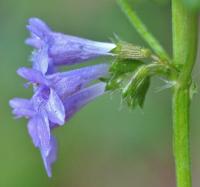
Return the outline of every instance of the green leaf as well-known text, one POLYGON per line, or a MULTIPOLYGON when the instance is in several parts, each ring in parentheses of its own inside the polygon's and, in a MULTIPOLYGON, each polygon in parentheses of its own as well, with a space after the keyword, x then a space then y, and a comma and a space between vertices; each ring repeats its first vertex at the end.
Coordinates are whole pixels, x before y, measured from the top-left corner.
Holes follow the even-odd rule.
POLYGON ((149 77, 144 80, 146 81, 143 81, 143 83, 138 90, 138 103, 141 108, 143 108, 145 99, 146 97, 146 95, 150 85, 150 77, 149 77))
POLYGON ((132 72, 133 72, 139 67, 144 64, 142 61, 136 60, 128 60, 116 59, 112 64, 109 70, 110 72, 110 78, 106 81, 107 83, 106 90, 110 90, 113 91, 121 87, 127 80, 128 75, 132 72))
POLYGON ((116 59, 111 66, 109 71, 114 75, 116 76, 121 75, 125 73, 133 72, 140 66, 144 64, 142 61, 136 60, 130 60, 116 59))
MULTIPOLYGON (((147 77, 140 81, 140 82, 137 86, 136 88, 132 89, 130 89, 128 95, 127 95, 123 98, 124 100, 127 104, 127 105, 133 109, 138 106, 141 106, 139 107, 143 108, 145 99, 146 97, 146 95, 150 85, 150 77, 147 77)), ((133 84, 132 86, 134 87, 133 84)))
POLYGON ((106 90, 113 91, 117 90, 117 89, 122 91, 122 98, 125 103, 127 103, 127 105, 133 109, 137 106, 141 107, 142 108, 144 104, 145 98, 150 85, 150 78, 153 76, 162 76, 166 78, 169 78, 174 77, 172 73, 171 67, 167 64, 156 63, 145 63, 141 61, 137 60, 124 60, 117 58, 112 64, 110 68, 110 76, 106 81, 107 83, 106 90))
POLYGON ((141 66, 137 71, 132 77, 128 84, 125 86, 122 92, 122 96, 124 100, 128 105, 129 107, 134 108, 138 105, 142 108, 144 103, 145 97, 149 87, 150 83, 150 78, 148 68, 147 70, 146 66, 141 66))

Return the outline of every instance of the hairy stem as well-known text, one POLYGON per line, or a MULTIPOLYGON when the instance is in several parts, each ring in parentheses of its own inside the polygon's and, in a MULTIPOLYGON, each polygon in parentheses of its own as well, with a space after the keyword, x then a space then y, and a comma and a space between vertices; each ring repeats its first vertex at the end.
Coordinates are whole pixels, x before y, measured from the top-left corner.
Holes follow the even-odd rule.
POLYGON ((185 7, 183 5, 181 0, 172 0, 172 13, 173 35, 173 60, 176 65, 182 64, 182 68, 175 87, 173 95, 173 145, 176 173, 177 187, 192 187, 191 172, 190 150, 189 137, 189 120, 190 116, 189 112, 190 102, 190 93, 191 75, 193 67, 195 63, 196 56, 197 40, 197 15, 191 12, 185 7))
POLYGON ((158 56, 164 60, 170 61, 170 59, 167 53, 156 39, 148 30, 144 24, 142 22, 135 12, 134 12, 130 6, 127 2, 127 0, 117 0, 119 5, 129 20, 130 22, 134 27, 140 35, 149 45, 154 51, 158 56))

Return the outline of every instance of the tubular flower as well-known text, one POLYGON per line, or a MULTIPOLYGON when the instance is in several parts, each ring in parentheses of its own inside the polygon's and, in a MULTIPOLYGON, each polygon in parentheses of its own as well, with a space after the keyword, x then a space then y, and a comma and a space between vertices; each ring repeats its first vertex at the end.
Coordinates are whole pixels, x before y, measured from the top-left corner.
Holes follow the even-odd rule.
POLYGON ((27 44, 32 46, 36 49, 32 57, 33 65, 36 69, 39 67, 43 66, 42 69, 47 71, 48 64, 50 68, 49 72, 51 72, 53 68, 58 65, 69 65, 79 63, 91 59, 101 56, 114 55, 111 51, 117 46, 113 43, 98 42, 85 39, 60 33, 54 32, 41 20, 37 18, 31 18, 27 27, 31 34, 31 37, 26 40, 27 44))
POLYGON ((97 79, 108 74, 108 66, 105 64, 99 64, 101 65, 96 65, 73 70, 66 72, 50 74, 46 74, 36 69, 25 68, 21 68, 17 71, 19 75, 29 81, 29 84, 33 84, 34 89, 34 93, 31 99, 13 98, 15 99, 10 100, 10 105, 13 109, 13 113, 17 118, 24 117, 29 118, 28 127, 28 131, 32 139, 34 145, 40 150, 43 160, 45 168, 47 172, 48 176, 51 176, 51 165, 55 162, 57 153, 57 147, 55 138, 52 136, 51 132, 53 128, 63 125, 67 121, 79 110, 86 104, 98 96, 103 95, 105 88, 105 83, 97 83, 91 86, 88 86, 92 81, 97 79))

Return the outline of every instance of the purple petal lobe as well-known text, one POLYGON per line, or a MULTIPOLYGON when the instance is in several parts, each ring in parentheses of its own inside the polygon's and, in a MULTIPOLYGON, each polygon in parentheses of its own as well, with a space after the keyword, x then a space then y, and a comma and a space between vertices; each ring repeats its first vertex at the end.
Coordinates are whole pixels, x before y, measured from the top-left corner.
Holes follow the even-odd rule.
POLYGON ((44 76, 41 72, 33 69, 22 67, 23 68, 19 68, 17 71, 18 74, 25 79, 31 82, 32 83, 36 83, 48 85, 48 82, 44 76))
POLYGON ((52 175, 51 168, 52 164, 56 161, 57 157, 57 144, 56 139, 52 136, 51 135, 50 142, 50 150, 48 154, 49 155, 44 155, 42 151, 41 153, 43 160, 46 171, 49 177, 53 176, 52 175))
POLYGON ((11 100, 10 99, 9 103, 12 108, 21 108, 19 107, 24 108, 31 108, 32 105, 31 104, 30 100, 21 98, 15 98, 11 100))
POLYGON ((35 147, 39 147, 40 145, 40 139, 39 139, 37 126, 38 120, 36 115, 35 117, 31 118, 28 123, 28 131, 30 136, 31 136, 33 143, 35 146, 35 147))
POLYGON ((33 68, 34 69, 39 71, 43 73, 41 74, 45 74, 47 72, 49 63, 50 63, 50 60, 48 56, 47 50, 44 46, 44 48, 39 49, 35 52, 34 52, 32 56, 33 68))
POLYGON ((31 103, 30 100, 26 99, 19 98, 15 98, 11 100, 10 99, 9 104, 13 109, 12 113, 18 118, 23 117, 32 117, 35 113, 34 111, 31 103))
POLYGON ((39 48, 38 49, 42 47, 43 43, 43 42, 39 37, 32 33, 31 36, 31 38, 26 39, 25 42, 26 44, 31 46, 35 48, 39 48))
POLYGON ((28 30, 37 36, 41 38, 45 37, 47 33, 48 34, 51 31, 47 25, 41 20, 37 18, 30 18, 29 21, 29 25, 27 27, 28 30))
POLYGON ((31 110, 23 108, 17 108, 19 109, 15 108, 17 109, 13 109, 12 113, 16 118, 20 118, 22 117, 29 118, 31 117, 36 113, 32 110, 31 110))
POLYGON ((33 142, 36 147, 40 147, 41 150, 44 155, 48 155, 48 154, 50 150, 50 132, 49 123, 47 118, 44 113, 45 112, 41 112, 41 114, 36 115, 32 118, 29 121, 28 126, 28 130, 29 134, 31 137, 33 142))
POLYGON ((50 93, 49 98, 46 105, 46 108, 48 115, 49 120, 54 123, 61 125, 63 125, 65 121, 65 110, 62 102, 59 97, 53 89, 50 89, 50 93))
POLYGON ((36 117, 37 133, 40 141, 41 151, 42 151, 44 155, 48 155, 48 154, 50 150, 50 130, 48 118, 45 111, 41 111, 41 114, 36 117))

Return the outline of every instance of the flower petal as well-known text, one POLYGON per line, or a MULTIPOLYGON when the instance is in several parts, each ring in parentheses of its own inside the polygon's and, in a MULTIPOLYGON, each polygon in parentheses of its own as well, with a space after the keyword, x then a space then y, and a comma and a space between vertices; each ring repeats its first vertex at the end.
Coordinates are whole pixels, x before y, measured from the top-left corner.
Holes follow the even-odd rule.
POLYGON ((109 55, 113 56, 112 51, 116 46, 116 44, 112 43, 102 42, 98 42, 78 37, 74 36, 66 35, 61 33, 53 32, 50 29, 43 21, 37 18, 32 18, 30 19, 29 20, 29 24, 27 28, 31 33, 31 38, 28 38, 26 41, 27 44, 32 46, 38 49, 38 50, 43 48, 43 47, 47 48, 48 57, 51 59, 54 65, 69 65, 78 63, 91 59, 101 56, 105 56, 109 55))
POLYGON ((52 57, 53 61, 55 65, 69 65, 78 63, 104 55, 112 55, 111 51, 116 47, 116 45, 112 43, 108 43, 92 41, 90 40, 81 38, 74 36, 67 35, 59 33, 54 33, 52 32, 49 36, 48 42, 49 46, 49 56, 52 57))
POLYGON ((108 65, 106 64, 98 64, 100 65, 89 66, 91 67, 86 67, 62 73, 56 73, 47 77, 52 82, 52 86, 56 91, 61 98, 64 99, 69 96, 80 90, 86 86, 90 82, 108 74, 108 65))
POLYGON ((29 99, 17 98, 15 98, 11 100, 10 99, 9 103, 12 108, 21 108, 19 107, 26 108, 31 108, 31 103, 29 99))
POLYGON ((32 118, 31 118, 28 123, 28 130, 30 137, 31 135, 32 141, 35 147, 39 147, 40 145, 40 139, 38 135, 37 125, 38 121, 37 116, 36 116, 32 118))
POLYGON ((84 89, 78 92, 70 97, 68 97, 65 101, 64 99, 64 103, 66 114, 66 118, 65 120, 67 121, 78 111, 84 106, 88 103, 104 93, 105 93, 105 84, 103 83, 98 83, 94 85, 84 89))
POLYGON ((33 33, 31 33, 31 37, 26 39, 25 42, 26 44, 31 46, 35 48, 39 48, 37 49, 41 48, 44 43, 38 36, 33 33))
POLYGON ((41 111, 41 113, 37 115, 38 116, 34 119, 36 119, 37 131, 37 132, 40 142, 41 151, 42 151, 44 155, 48 155, 48 154, 50 150, 50 128, 48 118, 45 111, 41 111))
POLYGON ((41 152, 41 153, 43 160, 46 171, 49 177, 53 176, 52 175, 51 169, 51 165, 56 161, 57 157, 57 144, 56 139, 52 136, 51 135, 50 142, 50 150, 48 154, 48 155, 43 154, 43 152, 41 152))
POLYGON ((49 120, 54 123, 61 125, 63 125, 65 121, 65 110, 62 102, 59 97, 53 89, 50 89, 50 93, 49 98, 46 105, 46 108, 48 115, 49 120))
POLYGON ((44 47, 40 49, 39 49, 33 53, 32 58, 33 65, 33 69, 37 70, 41 72, 43 73, 41 74, 45 74, 47 72, 49 63, 50 63, 50 60, 48 56, 47 50, 48 49, 44 47))
POLYGON ((13 109, 12 113, 18 118, 23 117, 32 117, 35 113, 34 111, 31 103, 30 100, 26 99, 19 98, 15 98, 11 100, 10 99, 9 104, 13 109))
POLYGON ((30 32, 35 34, 37 36, 41 38, 45 37, 47 33, 48 34, 51 31, 47 25, 41 20, 38 18, 30 18, 29 21, 29 26, 28 24, 27 28, 30 32))
POLYGON ((77 69, 68 71, 66 72, 58 73, 54 73, 56 74, 51 77, 59 75, 61 77, 70 77, 79 76, 83 78, 84 79, 86 79, 93 80, 103 76, 106 76, 108 73, 109 66, 106 64, 96 64, 98 65, 94 65, 90 66, 77 69))
POLYGON ((33 69, 22 67, 23 68, 19 68, 17 71, 18 74, 25 79, 31 82, 32 83, 36 83, 48 85, 48 82, 44 76, 41 72, 33 69))

